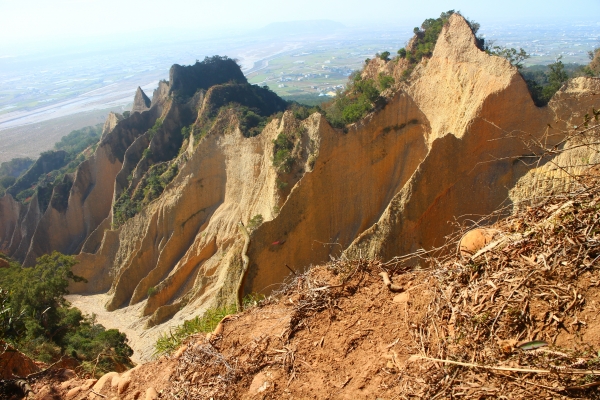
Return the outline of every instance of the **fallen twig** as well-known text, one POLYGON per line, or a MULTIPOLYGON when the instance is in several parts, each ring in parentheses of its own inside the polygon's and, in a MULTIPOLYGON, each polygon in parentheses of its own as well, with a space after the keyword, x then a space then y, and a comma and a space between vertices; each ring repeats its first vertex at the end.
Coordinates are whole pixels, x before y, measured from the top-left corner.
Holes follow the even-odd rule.
POLYGON ((561 373, 573 375, 600 375, 600 370, 585 370, 563 369, 529 369, 509 367, 480 365, 478 364, 461 362, 449 360, 431 358, 418 355, 412 355, 408 360, 410 363, 420 359, 428 361, 439 362, 473 368, 479 368, 491 370, 516 372, 523 373, 552 374, 556 374, 561 373))

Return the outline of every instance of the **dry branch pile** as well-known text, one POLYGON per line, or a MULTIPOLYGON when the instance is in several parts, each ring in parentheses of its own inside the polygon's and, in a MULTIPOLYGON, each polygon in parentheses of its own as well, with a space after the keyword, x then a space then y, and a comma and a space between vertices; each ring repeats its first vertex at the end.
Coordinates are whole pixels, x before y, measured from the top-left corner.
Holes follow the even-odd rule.
POLYGON ((420 354, 406 364, 400 386, 402 395, 437 398, 466 396, 471 397, 539 398, 560 396, 597 397, 596 386, 600 385, 600 352, 585 341, 594 335, 592 324, 597 328, 595 302, 599 295, 600 274, 598 270, 600 254, 600 186, 597 178, 591 178, 576 191, 547 199, 545 203, 522 211, 495 224, 498 233, 491 243, 472 256, 457 255, 444 260, 432 259, 433 297, 428 312, 410 333, 420 354), (561 333, 568 339, 556 340, 561 333))

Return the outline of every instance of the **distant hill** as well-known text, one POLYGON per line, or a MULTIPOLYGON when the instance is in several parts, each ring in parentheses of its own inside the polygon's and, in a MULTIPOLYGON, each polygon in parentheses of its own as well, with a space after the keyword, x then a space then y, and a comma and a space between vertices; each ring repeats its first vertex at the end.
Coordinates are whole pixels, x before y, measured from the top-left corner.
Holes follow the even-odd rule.
POLYGON ((268 25, 255 32, 260 35, 279 36, 291 35, 310 34, 331 34, 346 28, 346 26, 338 22, 330 20, 302 20, 298 21, 276 22, 268 25))

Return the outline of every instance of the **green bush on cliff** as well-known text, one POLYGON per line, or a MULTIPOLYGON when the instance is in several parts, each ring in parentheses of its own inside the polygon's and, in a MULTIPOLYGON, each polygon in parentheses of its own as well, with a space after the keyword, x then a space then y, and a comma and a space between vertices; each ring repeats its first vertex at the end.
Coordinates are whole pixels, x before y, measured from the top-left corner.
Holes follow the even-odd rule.
POLYGON ((393 77, 389 75, 386 75, 382 73, 380 73, 378 79, 379 90, 383 91, 389 88, 393 85, 395 81, 393 77))
POLYGON ((485 50, 488 54, 495 55, 504 58, 509 61, 511 65, 515 66, 517 69, 521 70, 523 67, 523 62, 531 56, 521 47, 518 51, 514 48, 507 48, 503 46, 488 46, 485 50))
POLYGON ((281 132, 273 142, 273 158, 272 163, 279 173, 290 173, 294 160, 292 156, 292 151, 294 147, 294 142, 286 132, 281 132))
MULTIPOLYGON (((412 49, 402 48, 397 51, 400 58, 404 58, 408 60, 410 64, 417 64, 424 57, 431 57, 439 36, 443 28, 453 14, 457 13, 454 9, 441 13, 439 18, 430 18, 425 20, 420 27, 415 27, 413 31, 415 35, 413 39, 412 49)), ((481 25, 477 22, 465 19, 475 36, 481 25)), ((485 45, 485 41, 483 37, 476 36, 476 44, 478 48, 483 49, 485 45)))
POLYGON ((349 80, 348 87, 344 92, 338 92, 337 96, 332 102, 323 105, 325 110, 327 119, 334 127, 343 128, 347 125, 358 121, 374 109, 377 104, 381 101, 380 92, 373 79, 363 79, 360 73, 356 72, 350 76, 349 80))
POLYGON ((113 228, 117 228, 121 226, 128 220, 136 215, 148 204, 159 197, 163 192, 166 187, 175 177, 179 171, 177 164, 169 164, 167 162, 156 164, 150 167, 133 193, 128 189, 123 191, 113 205, 113 228))
POLYGON ((152 127, 148 131, 149 136, 149 140, 151 141, 155 135, 162 126, 163 122, 163 119, 161 118, 157 118, 157 119, 152 127))
POLYGON ((64 297, 68 292, 69 281, 80 281, 84 279, 72 274, 72 267, 77 263, 73 257, 55 252, 38 258, 35 267, 23 268, 14 262, 0 274, 0 339, 6 341, 33 358, 45 362, 52 362, 64 355, 72 357, 79 361, 83 371, 90 372, 94 367, 96 375, 100 375, 111 370, 132 367, 131 359, 132 351, 127 344, 125 335, 116 330, 107 330, 101 325, 97 324, 94 317, 85 317, 78 309, 71 307, 64 297))

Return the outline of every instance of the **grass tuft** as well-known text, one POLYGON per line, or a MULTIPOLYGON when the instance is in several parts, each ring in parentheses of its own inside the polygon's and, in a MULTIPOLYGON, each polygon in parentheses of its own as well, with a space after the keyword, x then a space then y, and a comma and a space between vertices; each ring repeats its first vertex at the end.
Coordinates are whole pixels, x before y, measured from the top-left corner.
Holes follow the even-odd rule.
POLYGON ((202 316, 198 316, 192 319, 187 321, 171 330, 168 334, 163 334, 157 341, 155 345, 155 355, 170 354, 182 345, 185 340, 192 335, 199 333, 205 333, 212 332, 223 318, 228 315, 236 313, 236 305, 232 304, 224 307, 208 309, 202 316))

